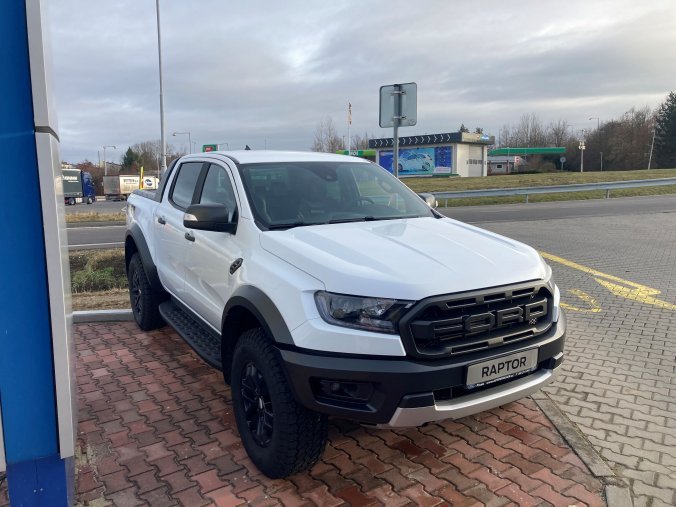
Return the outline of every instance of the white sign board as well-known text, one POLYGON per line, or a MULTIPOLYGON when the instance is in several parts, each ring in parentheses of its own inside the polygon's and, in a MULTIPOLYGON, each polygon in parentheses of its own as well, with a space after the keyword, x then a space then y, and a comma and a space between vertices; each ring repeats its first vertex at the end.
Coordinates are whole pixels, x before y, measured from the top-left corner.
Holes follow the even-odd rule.
POLYGON ((417 83, 405 83, 403 84, 388 85, 380 87, 380 127, 386 128, 395 126, 395 120, 399 119, 397 126, 414 126, 417 122, 417 83), (399 97, 402 97, 399 103, 399 97))

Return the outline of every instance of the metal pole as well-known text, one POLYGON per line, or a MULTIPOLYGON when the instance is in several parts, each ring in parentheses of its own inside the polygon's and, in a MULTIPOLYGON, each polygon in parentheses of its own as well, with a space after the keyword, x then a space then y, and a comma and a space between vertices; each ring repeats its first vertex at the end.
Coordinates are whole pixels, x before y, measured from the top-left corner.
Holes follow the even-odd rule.
POLYGON ((107 172, 106 157, 106 148, 104 145, 103 149, 104 153, 103 159, 104 171, 104 176, 107 176, 107 172))
POLYGON ((646 169, 650 170, 651 164, 652 155, 653 151, 655 136, 655 134, 656 130, 654 126, 653 131, 653 135, 652 139, 650 152, 649 159, 648 168, 646 169))
POLYGON ((398 152, 399 148, 398 133, 398 129, 401 118, 401 89, 400 85, 394 85, 394 108, 393 131, 393 173, 397 178, 399 177, 398 162, 398 152))
POLYGON ((348 151, 348 155, 350 154, 351 146, 350 130, 351 126, 351 103, 349 103, 348 114, 348 131, 347 135, 348 139, 347 149, 348 151))
POLYGON ((160 171, 162 175, 167 170, 166 157, 166 140, 165 135, 164 114, 163 91, 162 61, 161 44, 160 12, 159 4, 159 0, 156 0, 157 29, 158 45, 159 73, 160 95, 160 110, 161 132, 161 167, 160 171))

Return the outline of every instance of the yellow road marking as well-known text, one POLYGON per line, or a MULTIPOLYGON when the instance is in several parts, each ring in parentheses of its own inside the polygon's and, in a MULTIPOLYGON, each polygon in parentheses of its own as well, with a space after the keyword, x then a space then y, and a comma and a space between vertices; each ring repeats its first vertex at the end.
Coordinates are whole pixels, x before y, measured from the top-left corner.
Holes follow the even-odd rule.
POLYGON ((669 310, 676 310, 676 305, 656 298, 656 296, 662 293, 659 290, 604 273, 563 258, 544 252, 540 252, 542 256, 546 259, 583 272, 591 275, 595 281, 615 295, 627 299, 669 310))
POLYGON ((589 308, 582 308, 578 307, 562 302, 561 301, 560 306, 567 310, 579 312, 584 313, 598 313, 602 311, 601 307, 596 300, 592 296, 581 290, 577 289, 568 290, 568 292, 574 295, 589 305, 589 308))

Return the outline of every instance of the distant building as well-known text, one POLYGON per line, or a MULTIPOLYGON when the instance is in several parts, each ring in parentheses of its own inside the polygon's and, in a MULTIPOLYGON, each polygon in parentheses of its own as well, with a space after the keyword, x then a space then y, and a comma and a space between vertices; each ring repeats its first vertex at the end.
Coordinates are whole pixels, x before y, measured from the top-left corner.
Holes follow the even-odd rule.
MULTIPOLYGON (((495 138, 485 134, 455 132, 438 134, 399 137, 399 177, 420 176, 486 176, 488 172, 488 146, 495 144, 495 138)), ((374 149, 376 153, 376 162, 389 171, 393 173, 393 138, 369 139, 369 148, 374 149)))
POLYGON ((558 166, 562 157, 566 151, 565 147, 506 147, 488 151, 488 175, 505 174, 509 174, 520 171, 538 169, 528 166, 528 157, 534 155, 540 157, 544 160, 558 166))
POLYGON ((488 155, 488 175, 505 174, 510 174, 518 171, 520 166, 524 165, 524 159, 519 156, 494 156, 488 155))

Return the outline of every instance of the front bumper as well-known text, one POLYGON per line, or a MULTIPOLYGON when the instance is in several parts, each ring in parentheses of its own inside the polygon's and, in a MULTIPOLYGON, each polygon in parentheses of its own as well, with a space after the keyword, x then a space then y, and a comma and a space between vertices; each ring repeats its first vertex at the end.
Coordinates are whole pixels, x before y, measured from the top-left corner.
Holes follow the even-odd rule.
POLYGON ((557 323, 545 334, 530 340, 494 349, 441 360, 423 361, 406 358, 396 359, 372 357, 350 357, 311 353, 295 350, 280 350, 290 384, 299 403, 314 411, 383 427, 397 427, 418 426, 427 422, 451 418, 459 418, 493 408, 529 395, 554 379, 562 364, 566 322, 563 312, 557 323), (474 389, 467 389, 465 385, 467 369, 470 364, 534 348, 538 350, 536 370, 528 374, 474 389), (327 386, 341 386, 339 394, 334 397, 327 386), (352 397, 342 395, 350 390, 352 397))

